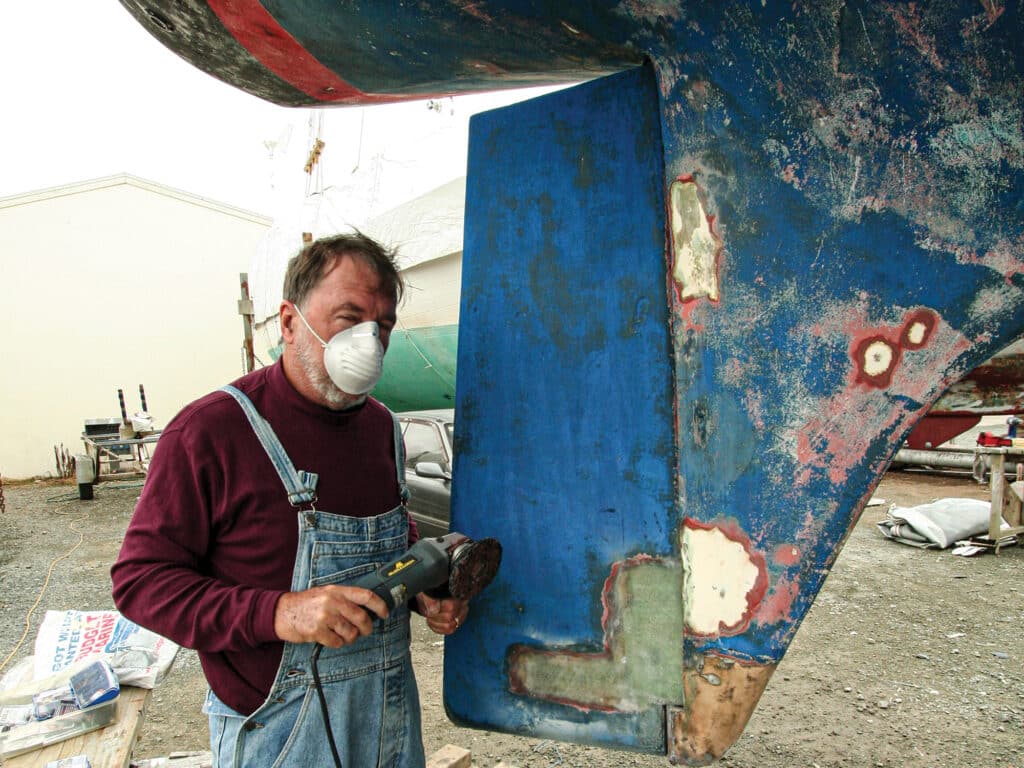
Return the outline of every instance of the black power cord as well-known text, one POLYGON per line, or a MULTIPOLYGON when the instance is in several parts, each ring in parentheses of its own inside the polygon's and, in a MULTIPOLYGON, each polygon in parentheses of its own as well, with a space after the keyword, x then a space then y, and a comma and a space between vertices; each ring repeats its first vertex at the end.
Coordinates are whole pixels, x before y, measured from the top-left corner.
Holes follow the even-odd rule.
POLYGON ((314 682, 321 708, 322 716, 329 746, 331 750, 334 762, 336 768, 342 768, 341 760, 338 752, 330 722, 328 707, 319 674, 318 665, 318 660, 323 646, 317 642, 311 658, 311 669, 314 682))

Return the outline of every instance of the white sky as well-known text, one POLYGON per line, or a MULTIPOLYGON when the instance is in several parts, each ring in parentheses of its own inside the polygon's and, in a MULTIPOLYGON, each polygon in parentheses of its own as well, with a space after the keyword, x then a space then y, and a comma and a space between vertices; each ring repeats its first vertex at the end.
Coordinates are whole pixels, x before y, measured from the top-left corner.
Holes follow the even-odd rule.
POLYGON ((367 196, 362 205, 375 214, 465 173, 466 129, 469 114, 529 97, 542 89, 443 99, 440 111, 428 109, 426 102, 368 108, 294 109, 274 106, 215 80, 168 51, 127 13, 117 0, 34 0, 0 3, 0 197, 125 172, 209 198, 272 216, 302 202, 309 181, 302 169, 317 124, 326 143, 319 183, 342 187, 367 196))

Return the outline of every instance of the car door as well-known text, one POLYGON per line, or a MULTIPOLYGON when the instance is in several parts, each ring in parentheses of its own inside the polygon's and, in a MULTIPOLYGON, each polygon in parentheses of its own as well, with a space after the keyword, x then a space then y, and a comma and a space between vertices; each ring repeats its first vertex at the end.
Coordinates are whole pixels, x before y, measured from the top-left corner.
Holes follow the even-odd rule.
POLYGON ((448 532, 451 488, 451 460, 441 433, 441 425, 431 421, 411 419, 402 419, 406 456, 406 481, 411 493, 408 509, 417 524, 421 536, 439 536, 448 532), (428 464, 437 464, 443 472, 443 477, 429 476, 428 464))

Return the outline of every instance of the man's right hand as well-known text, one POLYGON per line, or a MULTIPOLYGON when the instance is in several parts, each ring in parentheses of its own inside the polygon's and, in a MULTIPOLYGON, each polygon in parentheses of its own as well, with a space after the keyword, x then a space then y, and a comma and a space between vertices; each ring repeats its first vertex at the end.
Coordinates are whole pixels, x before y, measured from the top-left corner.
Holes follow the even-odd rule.
POLYGON ((369 635, 373 628, 370 611, 381 618, 386 618, 389 612, 384 601, 370 590, 358 587, 335 585, 325 585, 298 592, 289 592, 282 595, 277 604, 274 617, 274 628, 277 635, 283 641, 297 643, 317 642, 326 647, 336 648, 352 643, 361 636, 369 635))

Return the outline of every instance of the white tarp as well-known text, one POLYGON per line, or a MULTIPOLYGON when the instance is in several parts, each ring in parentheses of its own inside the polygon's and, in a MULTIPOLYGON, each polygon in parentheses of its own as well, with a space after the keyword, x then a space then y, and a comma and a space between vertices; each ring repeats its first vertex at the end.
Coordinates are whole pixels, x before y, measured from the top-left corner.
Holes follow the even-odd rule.
POLYGON ((958 541, 988 532, 991 509, 990 502, 964 498, 943 498, 930 503, 909 507, 891 506, 886 519, 876 525, 885 538, 921 548, 948 548, 958 541))

